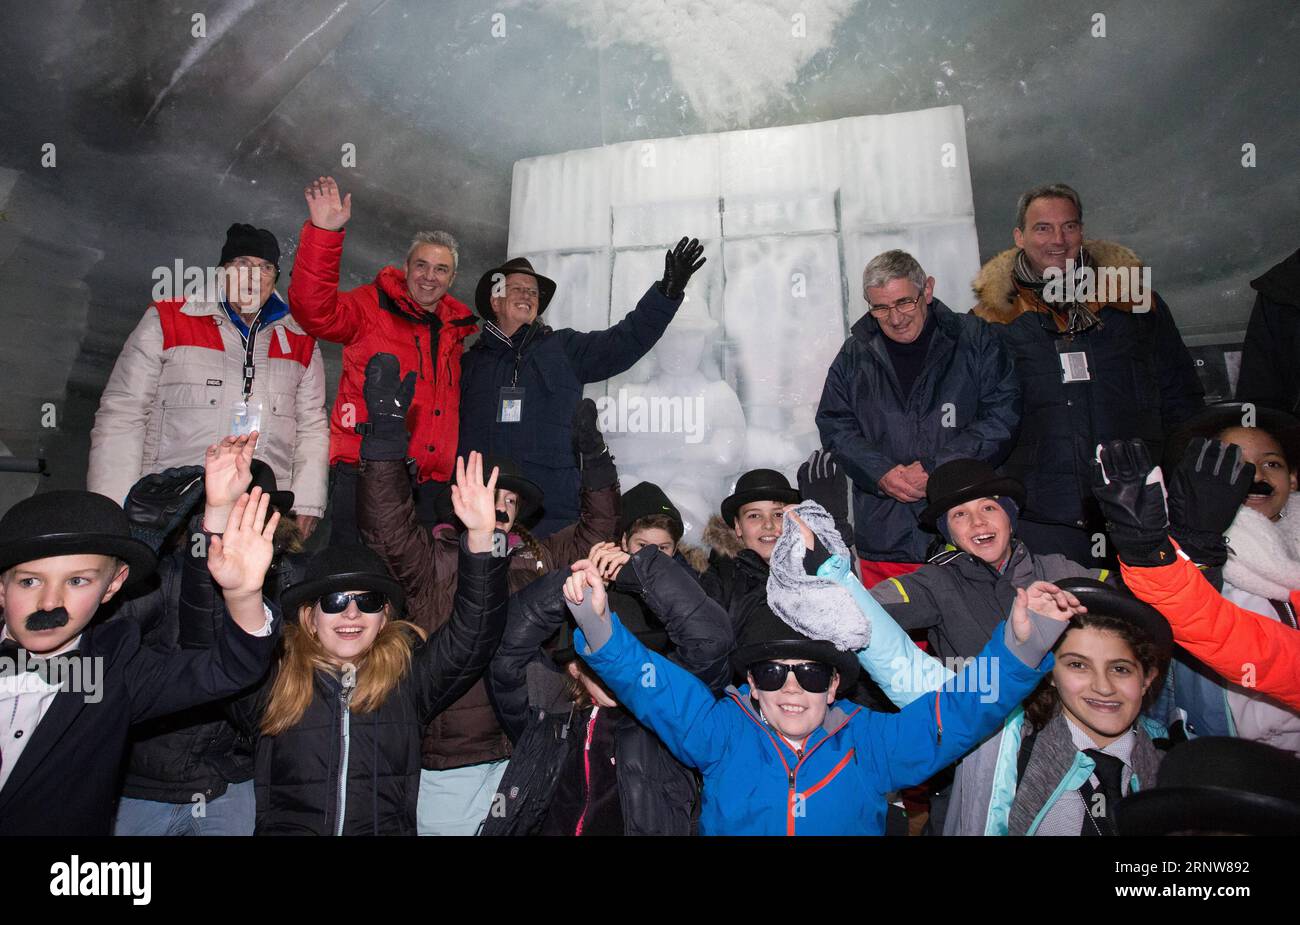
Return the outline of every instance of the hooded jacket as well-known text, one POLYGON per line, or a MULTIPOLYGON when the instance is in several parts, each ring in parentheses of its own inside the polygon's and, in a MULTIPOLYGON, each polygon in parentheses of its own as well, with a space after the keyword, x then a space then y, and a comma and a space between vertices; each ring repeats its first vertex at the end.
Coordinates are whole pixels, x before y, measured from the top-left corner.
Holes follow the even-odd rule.
POLYGON ((720 604, 728 612, 735 635, 739 639, 752 608, 766 602, 766 587, 769 574, 769 564, 759 554, 745 547, 740 539, 736 537, 733 528, 725 524, 720 516, 712 515, 706 525, 703 535, 704 542, 709 545, 708 566, 701 576, 701 582, 708 596, 720 604))
POLYGON ((1257 294, 1248 325, 1241 361, 1241 368, 1236 398, 1294 412, 1300 409, 1300 249, 1250 283, 1257 294))
POLYGON ((1068 577, 1087 577, 1105 581, 1110 576, 1107 570, 1088 569, 1060 555, 1033 556, 1021 540, 1013 539, 1007 564, 1001 571, 968 553, 950 547, 913 573, 884 580, 869 592, 906 631, 926 631, 931 653, 940 660, 972 657, 987 644, 993 632, 1012 610, 1017 588, 1027 588, 1037 580, 1055 582, 1068 577))
MULTIPOLYGON (((1149 310, 1118 300, 1089 305, 1101 322, 1071 338, 1057 333, 1053 314, 1037 293, 1014 282, 1016 248, 1001 253, 983 266, 972 285, 978 300, 973 313, 992 323, 1014 361, 1024 398, 1019 435, 1001 471, 1022 481, 1027 493, 1023 516, 1034 521, 1083 528, 1099 520, 1091 498, 1090 463, 1099 442, 1142 437, 1154 459, 1159 459, 1164 435, 1202 406, 1204 391, 1169 308, 1157 293, 1151 292, 1149 310), (1090 379, 1064 383, 1063 353, 1084 353, 1090 379)), ((1100 268, 1141 268, 1141 262, 1130 249, 1103 240, 1084 243, 1100 268)))
POLYGON ((342 373, 329 425, 329 463, 358 463, 361 438, 354 427, 369 420, 363 392, 366 364, 374 353, 385 352, 398 357, 401 378, 413 371, 417 374, 415 393, 405 421, 411 436, 408 455, 415 460, 420 480, 448 481, 454 473, 460 406, 461 357, 464 340, 476 330, 474 318, 465 305, 447 293, 431 313, 423 311, 408 295, 405 274, 392 265, 380 269, 373 282, 345 292, 338 290, 344 231, 326 231, 307 221, 302 230, 287 298, 294 317, 303 329, 319 339, 344 344, 342 373))
MULTIPOLYGON (((428 632, 437 631, 450 619, 458 586, 459 536, 451 525, 440 525, 430 532, 417 519, 405 466, 401 461, 362 460, 358 488, 358 523, 363 540, 382 557, 407 594, 406 617, 428 632)), ((615 540, 621 505, 617 481, 606 489, 582 491, 579 521, 533 544, 519 542, 519 534, 509 536, 508 583, 512 595, 540 577, 586 556, 595 543, 615 540)), ((468 692, 429 723, 420 749, 423 769, 446 770, 509 757, 511 744, 495 717, 484 680, 476 680, 468 692)))
MULTIPOLYGON (((152 303, 124 345, 103 392, 92 431, 86 487, 122 505, 132 486, 142 477, 171 467, 202 464, 206 449, 231 431, 234 404, 243 400, 244 340, 220 303, 183 299, 152 303)), ((254 378, 248 404, 260 403, 259 440, 254 454, 274 471, 279 487, 293 491, 297 513, 320 517, 326 505, 328 434, 324 404, 326 391, 323 360, 317 342, 287 313, 259 331, 254 342, 254 378)), ((283 304, 274 293, 266 305, 283 304)))
MULTIPOLYGON (((830 707, 822 725, 807 737, 799 754, 769 727, 754 705, 748 685, 729 689, 720 700, 700 680, 643 646, 614 616, 611 637, 593 653, 581 629, 574 635, 577 649, 625 707, 655 732, 679 760, 700 770, 704 777, 700 834, 807 835, 883 834, 887 793, 920 782, 958 758, 994 729, 1051 666, 1051 655, 1019 646, 1014 653, 1001 629, 980 654, 999 666, 999 690, 989 703, 973 677, 963 677, 950 689, 920 697, 895 714, 873 713, 841 700, 830 707), (653 669, 654 687, 642 685, 647 665, 653 669), (1020 657, 1031 659, 1038 667, 1030 669, 1020 657)), ((837 568, 834 555, 821 569, 837 568)))
MULTIPOLYGON (((1291 709, 1300 710, 1300 632, 1276 620, 1240 606, 1216 591, 1181 549, 1169 565, 1137 568, 1121 561, 1121 574, 1126 585, 1135 596, 1157 608, 1170 623, 1175 643, 1223 677, 1234 682, 1249 677, 1254 690, 1291 709)), ((1300 592, 1292 590, 1288 603, 1294 608, 1300 605, 1300 592)))
MULTIPOLYGON (((1300 588, 1300 495, 1292 494, 1279 521, 1275 523, 1243 504, 1227 531, 1229 555, 1223 569, 1222 598, 1258 615, 1296 627, 1297 609, 1291 600, 1300 588)), ((1171 666, 1172 704, 1186 714, 1187 733, 1194 736, 1235 736, 1262 742, 1300 754, 1300 712, 1277 704, 1271 697, 1219 676, 1194 659, 1179 653, 1171 666)))
POLYGON ((859 319, 828 372, 816 416, 820 438, 853 482, 855 545, 858 556, 873 561, 923 562, 934 534, 921 529, 918 519, 927 502, 902 503, 885 493, 877 483, 893 466, 919 460, 928 473, 949 460, 972 457, 996 465, 1003 460, 1015 436, 1021 413, 1020 385, 1010 356, 993 330, 972 316, 955 314, 936 298, 929 305, 935 326, 922 369, 908 395, 903 394, 879 324, 868 312, 859 319))
POLYGON ((517 460, 525 477, 541 487, 546 501, 542 520, 535 526, 536 535, 543 536, 578 519, 580 476, 572 443, 572 420, 586 384, 602 381, 629 369, 655 345, 681 305, 681 299, 669 299, 652 285, 631 312, 605 331, 579 332, 569 328, 554 330, 537 321, 518 330, 507 344, 487 330, 465 354, 458 450, 463 456, 474 450, 517 460), (502 387, 523 389, 521 417, 517 422, 499 423, 502 387))
MULTIPOLYGON (((568 615, 561 591, 565 575, 560 573, 545 577, 511 599, 508 629, 489 672, 489 687, 503 724, 517 744, 499 788, 503 800, 500 813, 492 812, 484 824, 484 835, 529 834, 538 831, 546 820, 564 767, 582 745, 592 707, 578 709, 569 694, 566 675, 542 652, 542 644, 564 624, 568 615)), ((675 648, 667 660, 709 690, 721 691, 729 677, 728 657, 735 643, 722 609, 705 595, 691 570, 652 547, 644 547, 625 564, 616 582, 621 597, 634 597, 659 618, 675 648)), ((618 710, 613 731, 618 798, 625 834, 690 835, 698 805, 698 787, 694 774, 673 757, 652 732, 625 711, 618 710)))
POLYGON ((350 691, 335 672, 315 671, 315 694, 299 723, 276 736, 264 735, 260 728, 275 678, 273 669, 260 689, 231 705, 231 719, 255 742, 255 784, 257 815, 255 834, 376 835, 415 835, 420 768, 420 744, 423 731, 435 715, 459 699, 485 669, 499 640, 505 622, 507 560, 488 553, 470 553, 462 540, 454 614, 445 626, 414 647, 409 669, 377 710, 355 715, 349 707, 350 691))

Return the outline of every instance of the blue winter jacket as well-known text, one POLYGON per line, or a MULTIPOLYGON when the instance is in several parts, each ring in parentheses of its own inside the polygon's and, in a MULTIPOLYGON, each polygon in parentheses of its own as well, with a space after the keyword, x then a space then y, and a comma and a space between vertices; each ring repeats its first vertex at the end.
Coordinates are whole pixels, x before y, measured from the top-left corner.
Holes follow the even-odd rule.
POLYGON ((699 832, 714 835, 881 835, 884 830, 887 793, 920 782, 966 753, 998 727, 1006 715, 1032 690, 1054 661, 1049 653, 1037 669, 1025 666, 1006 646, 1002 627, 979 656, 995 660, 997 689, 981 696, 974 660, 949 689, 922 696, 896 714, 873 713, 845 700, 833 704, 822 727, 808 737, 801 757, 763 721, 751 704, 748 686, 730 689, 718 700, 699 679, 643 646, 612 614, 612 637, 595 652, 588 652, 584 633, 575 632, 576 648, 622 704, 655 732, 679 760, 702 771, 704 779, 699 832))

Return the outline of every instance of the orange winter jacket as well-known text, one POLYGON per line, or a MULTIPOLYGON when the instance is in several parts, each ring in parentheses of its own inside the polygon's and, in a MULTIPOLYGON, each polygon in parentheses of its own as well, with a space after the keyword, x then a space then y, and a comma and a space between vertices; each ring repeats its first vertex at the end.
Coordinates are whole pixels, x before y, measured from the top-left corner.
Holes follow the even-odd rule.
MULTIPOLYGON (((1157 608, 1171 624, 1175 642, 1229 681, 1251 687, 1294 709, 1300 709, 1300 633, 1279 622, 1243 608, 1223 598, 1180 550, 1172 565, 1136 568, 1121 562, 1122 578, 1135 596, 1157 608)), ((1300 607, 1300 592, 1292 591, 1292 603, 1300 607)))

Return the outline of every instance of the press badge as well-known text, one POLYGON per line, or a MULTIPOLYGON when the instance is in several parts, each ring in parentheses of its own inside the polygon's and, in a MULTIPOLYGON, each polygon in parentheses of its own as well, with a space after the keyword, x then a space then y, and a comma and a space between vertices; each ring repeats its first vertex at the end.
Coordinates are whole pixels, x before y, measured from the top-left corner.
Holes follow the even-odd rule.
POLYGON ((522 415, 522 405, 524 397, 524 389, 515 387, 501 387, 497 418, 497 423, 516 423, 521 421, 522 415))
POLYGON ((1070 383, 1090 380, 1090 376, 1086 353, 1081 351, 1069 352, 1059 354, 1062 370, 1062 383, 1070 383))
POLYGON ((262 405, 260 401, 247 402, 240 401, 233 404, 231 410, 231 422, 229 434, 233 436, 241 436, 250 434, 255 430, 260 432, 261 428, 262 405))

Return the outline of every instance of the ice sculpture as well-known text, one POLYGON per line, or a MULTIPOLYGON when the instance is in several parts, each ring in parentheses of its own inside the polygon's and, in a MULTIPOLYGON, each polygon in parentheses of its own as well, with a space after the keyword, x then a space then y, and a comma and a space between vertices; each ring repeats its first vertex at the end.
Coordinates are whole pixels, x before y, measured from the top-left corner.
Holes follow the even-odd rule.
POLYGON ((798 464, 820 443, 813 419, 829 364, 862 312, 861 271, 870 258, 891 247, 905 247, 936 279, 935 295, 956 311, 970 308, 969 282, 979 267, 962 108, 957 106, 764 129, 639 141, 521 160, 514 166, 508 255, 528 257, 560 286, 544 320, 551 325, 593 330, 618 322, 662 271, 664 250, 684 234, 701 238, 708 262, 691 281, 686 303, 658 345, 630 371, 586 389, 602 406, 602 420, 626 488, 645 478, 661 485, 688 519, 687 539, 691 542, 742 472, 755 466, 781 469, 793 480, 798 464))

